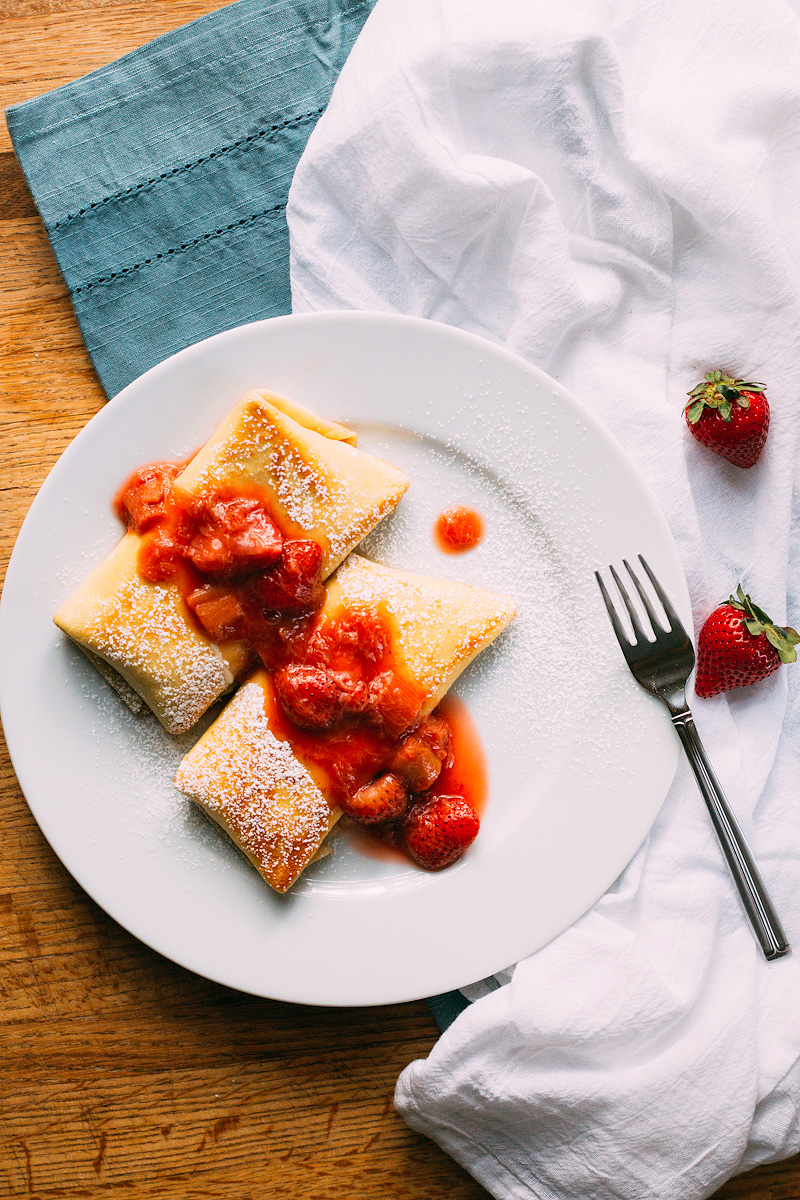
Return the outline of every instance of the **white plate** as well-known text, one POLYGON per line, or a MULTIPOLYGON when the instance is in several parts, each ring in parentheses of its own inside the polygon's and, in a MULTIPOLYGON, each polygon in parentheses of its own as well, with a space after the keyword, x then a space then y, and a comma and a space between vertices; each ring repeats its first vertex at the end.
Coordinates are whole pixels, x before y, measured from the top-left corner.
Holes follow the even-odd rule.
POLYGON ((592 569, 643 550, 687 622, 691 613, 683 574, 668 528, 643 482, 611 436, 557 383, 517 357, 472 335, 420 319, 364 313, 329 313, 268 320, 223 333, 181 352, 135 381, 95 416, 54 467, 27 516, 10 563, 0 616, 0 693, 5 731, 18 777, 36 821, 68 870, 106 911, 141 940, 176 962, 213 980, 262 996, 313 1004, 368 1005, 415 999, 477 980, 540 947, 581 915, 613 882, 642 842, 669 787, 679 749, 666 713, 630 678, 608 624, 592 569), (479 838, 459 864, 436 874, 360 854, 346 838, 285 897, 275 896, 246 862, 171 787, 173 768, 197 735, 171 740, 151 716, 133 717, 51 621, 53 611, 121 536, 109 500, 135 466, 159 458, 182 458, 199 446, 244 392, 256 386, 273 389, 359 429, 359 445, 406 469, 413 483, 399 510, 364 543, 367 552, 390 564, 463 579, 516 595, 520 603, 519 621, 462 678, 457 688, 478 726, 488 760, 490 795, 479 838), (431 542, 435 515, 453 502, 468 502, 486 517, 486 537, 474 552, 443 556, 431 542))

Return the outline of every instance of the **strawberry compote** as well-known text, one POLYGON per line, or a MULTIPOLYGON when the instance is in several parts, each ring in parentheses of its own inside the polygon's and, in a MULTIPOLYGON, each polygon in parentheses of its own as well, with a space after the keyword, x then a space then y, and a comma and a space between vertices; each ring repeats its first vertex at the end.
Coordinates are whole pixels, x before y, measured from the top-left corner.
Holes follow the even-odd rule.
POLYGON ((403 846, 420 865, 434 869, 456 860, 477 833, 479 820, 453 755, 460 746, 442 709, 422 716, 425 695, 403 672, 393 654, 388 615, 372 607, 353 607, 330 617, 320 613, 327 594, 321 578, 323 550, 314 540, 285 538, 271 512, 268 497, 257 489, 185 497, 172 487, 184 464, 157 463, 138 469, 115 498, 116 511, 129 528, 142 536, 139 571, 149 583, 176 583, 194 620, 215 643, 244 642, 273 676, 266 712, 274 735, 287 742, 330 800, 355 821, 371 827, 389 843, 403 846))
POLYGON ((440 549, 447 553, 462 553, 477 546, 483 537, 484 528, 482 518, 478 512, 465 506, 454 506, 443 511, 437 519, 434 527, 435 537, 440 549))
POLYGON ((135 472, 114 499, 116 511, 125 524, 143 538, 138 560, 140 573, 149 582, 176 582, 195 620, 208 636, 219 643, 234 640, 246 641, 256 652, 282 644, 283 624, 315 613, 324 602, 325 592, 321 579, 322 548, 310 539, 285 539, 271 513, 267 497, 255 487, 246 492, 219 490, 195 498, 178 495, 171 486, 184 464, 154 463, 135 472))

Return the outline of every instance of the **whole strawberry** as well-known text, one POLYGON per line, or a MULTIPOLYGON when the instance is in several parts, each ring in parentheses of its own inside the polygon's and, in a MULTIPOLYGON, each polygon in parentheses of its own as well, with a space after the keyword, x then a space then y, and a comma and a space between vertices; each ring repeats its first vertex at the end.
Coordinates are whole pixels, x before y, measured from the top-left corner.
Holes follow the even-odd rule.
POLYGON ((800 644, 800 635, 792 628, 777 627, 764 612, 753 603, 739 586, 736 596, 714 610, 703 625, 698 638, 695 689, 698 696, 708 698, 723 691, 756 683, 776 671, 781 664, 796 661, 795 645, 800 644))
POLYGON ((699 384, 689 393, 690 400, 684 411, 688 427, 697 440, 730 462, 742 468, 750 468, 756 463, 766 441, 770 419, 769 405, 763 393, 766 385, 736 379, 716 370, 705 375, 705 381, 699 384))
POLYGON ((422 800, 409 809, 402 826, 402 839, 404 848, 420 865, 429 869, 440 869, 456 861, 476 837, 480 826, 479 816, 469 801, 459 795, 433 795, 422 800))

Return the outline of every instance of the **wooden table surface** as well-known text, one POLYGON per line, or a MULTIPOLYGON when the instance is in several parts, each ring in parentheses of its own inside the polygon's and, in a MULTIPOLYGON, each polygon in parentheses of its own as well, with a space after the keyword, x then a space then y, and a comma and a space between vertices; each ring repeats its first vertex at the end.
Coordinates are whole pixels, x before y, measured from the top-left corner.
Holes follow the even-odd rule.
MULTIPOLYGON (((314 1200, 406 1198, 416 1200, 478 1200, 488 1194, 431 1142, 412 1133, 392 1109, 393 1084, 402 1067, 431 1049, 438 1032, 424 1003, 351 1011, 298 1007, 242 995, 196 977, 144 947, 108 918, 67 874, 42 837, 26 806, 3 745, 0 773, 3 836, 0 851, 0 1111, 0 1196, 140 1198, 314 1200)), ((0 532, 3 570, 26 511, 54 461, 104 401, 44 231, 3 127, 0 137, 0 306, 2 310, 0 532)), ((0 98, 4 107, 65 83, 214 8, 204 0, 0 0, 3 35, 0 98)), ((717 1194, 718 1200, 787 1200, 800 1197, 800 1159, 732 1179, 717 1194)))

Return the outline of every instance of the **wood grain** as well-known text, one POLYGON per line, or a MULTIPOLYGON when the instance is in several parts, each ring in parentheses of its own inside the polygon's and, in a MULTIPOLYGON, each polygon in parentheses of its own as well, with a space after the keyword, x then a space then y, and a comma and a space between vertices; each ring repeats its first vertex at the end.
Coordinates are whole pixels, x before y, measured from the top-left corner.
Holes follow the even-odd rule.
MULTIPOLYGON (((394 1081, 407 1062, 428 1052, 437 1037, 434 1022, 423 1003, 350 1012, 289 1006, 245 996, 199 978, 150 951, 110 920, 66 873, 39 832, 25 804, 4 747, 0 742, 0 995, 0 1197, 166 1200, 342 1200, 385 1200, 479 1200, 488 1194, 432 1143, 412 1133, 391 1109, 394 1081)), ((48 243, 4 128, 0 143, 0 568, 3 572, 25 512, 52 464, 104 401, 48 243)), ((0 0, 4 39, 0 60, 0 85, 4 107, 69 81, 218 5, 193 0, 0 0)), ((717 1200, 800 1200, 800 1161, 795 1160, 739 1176, 717 1192, 717 1200)))

